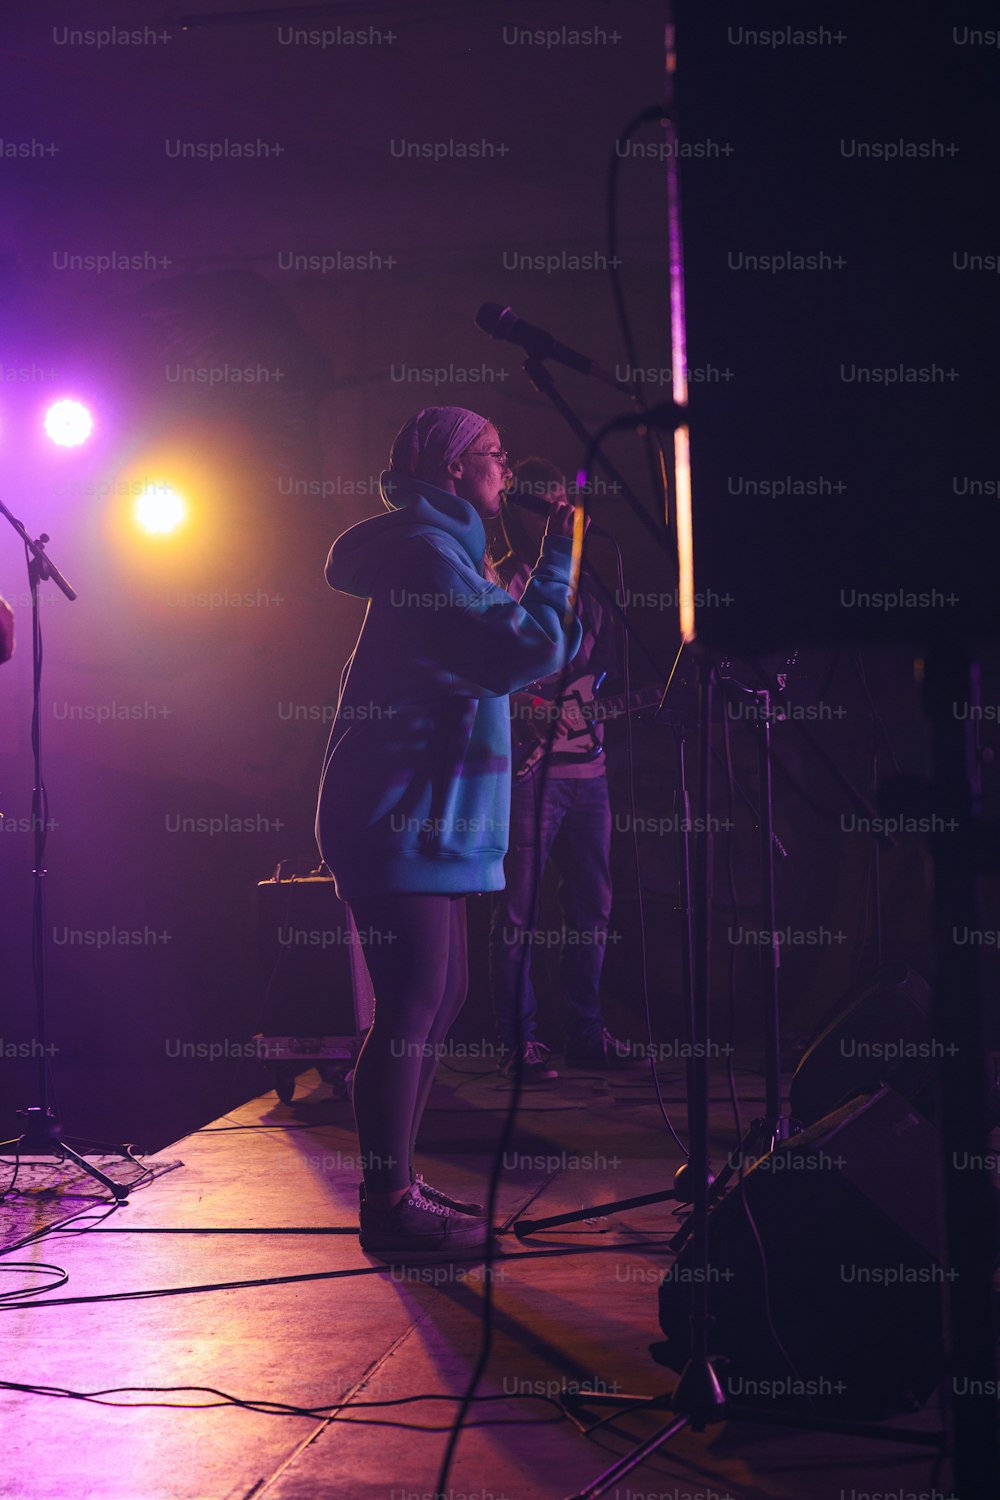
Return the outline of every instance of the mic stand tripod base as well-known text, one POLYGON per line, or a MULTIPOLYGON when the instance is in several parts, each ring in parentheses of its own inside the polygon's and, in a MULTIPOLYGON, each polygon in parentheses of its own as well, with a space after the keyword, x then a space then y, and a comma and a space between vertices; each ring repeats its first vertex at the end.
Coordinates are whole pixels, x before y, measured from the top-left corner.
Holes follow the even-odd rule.
MULTIPOLYGON (((50 1110, 30 1106, 27 1110, 17 1110, 18 1115, 26 1121, 25 1131, 17 1142, 17 1156, 51 1156, 58 1160, 70 1160, 110 1191, 118 1202, 124 1202, 129 1196, 130 1188, 115 1182, 62 1140, 59 1122, 50 1110)), ((123 1157, 129 1160, 127 1152, 122 1150, 123 1157)))
POLYGON ((563 1395, 561 1403, 569 1409, 579 1405, 604 1403, 632 1410, 644 1408, 658 1410, 666 1408, 675 1414, 675 1420, 621 1457, 590 1486, 574 1496, 571 1500, 595 1500, 688 1426, 695 1432, 703 1432, 708 1425, 722 1421, 727 1413, 726 1400, 710 1359, 692 1359, 685 1368, 674 1391, 657 1397, 645 1398, 619 1394, 592 1394, 585 1391, 563 1395))
POLYGON ((583 1221, 630 1209, 667 1201, 686 1201, 676 1191, 667 1190, 628 1199, 604 1203, 580 1210, 539 1219, 519 1219, 511 1226, 516 1238, 521 1239, 547 1229, 570 1223, 583 1221))
POLYGON ((682 1430, 703 1431, 706 1425, 727 1421, 766 1426, 790 1427, 802 1430, 869 1439, 946 1452, 945 1431, 919 1431, 894 1427, 885 1424, 846 1420, 777 1409, 747 1407, 727 1403, 709 1359, 702 1364, 692 1361, 686 1366, 674 1391, 649 1398, 625 1393, 565 1392, 559 1401, 575 1421, 584 1407, 601 1405, 616 1406, 624 1412, 671 1410, 677 1418, 622 1456, 587 1488, 578 1491, 568 1500, 597 1500, 682 1430), (684 1405, 693 1408, 685 1413, 684 1405))
MULTIPOLYGON (((802 1130, 801 1123, 785 1113, 775 1118, 761 1117, 754 1119, 736 1149, 731 1154, 716 1178, 710 1178, 708 1186, 708 1208, 710 1213, 724 1196, 732 1180, 741 1170, 734 1162, 756 1161, 771 1154, 781 1142, 791 1139, 802 1130)), ((679 1228, 669 1243, 670 1251, 678 1255, 690 1238, 694 1223, 689 1217, 679 1228)))

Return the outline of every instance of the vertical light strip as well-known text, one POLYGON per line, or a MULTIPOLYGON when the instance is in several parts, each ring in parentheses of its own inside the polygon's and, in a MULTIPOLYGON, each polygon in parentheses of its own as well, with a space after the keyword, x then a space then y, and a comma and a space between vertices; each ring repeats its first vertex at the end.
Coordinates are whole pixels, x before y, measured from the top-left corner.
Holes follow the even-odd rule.
MULTIPOLYGON (((666 104, 670 112, 664 121, 667 146, 667 193, 670 293, 670 306, 673 402, 686 412, 688 401, 686 325, 677 141, 674 113, 674 88, 677 62, 674 24, 671 10, 665 28, 666 73, 665 84, 666 104)), ((679 627, 682 639, 690 643, 696 636, 692 503, 689 428, 685 419, 674 428, 674 484, 678 558, 679 627)))
POLYGON ((674 440, 675 502, 676 516, 678 560, 679 621, 681 637, 688 644, 696 636, 695 621, 694 569, 689 440, 688 426, 684 424, 675 429, 674 440))

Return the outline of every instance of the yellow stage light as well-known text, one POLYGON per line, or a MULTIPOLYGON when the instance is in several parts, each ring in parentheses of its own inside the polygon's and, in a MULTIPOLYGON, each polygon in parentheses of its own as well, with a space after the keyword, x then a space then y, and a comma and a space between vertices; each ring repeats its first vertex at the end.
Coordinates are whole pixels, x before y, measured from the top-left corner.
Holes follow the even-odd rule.
POLYGON ((163 535, 173 533, 187 518, 187 507, 184 500, 174 489, 164 484, 149 484, 138 497, 135 506, 135 518, 139 526, 150 534, 163 535))

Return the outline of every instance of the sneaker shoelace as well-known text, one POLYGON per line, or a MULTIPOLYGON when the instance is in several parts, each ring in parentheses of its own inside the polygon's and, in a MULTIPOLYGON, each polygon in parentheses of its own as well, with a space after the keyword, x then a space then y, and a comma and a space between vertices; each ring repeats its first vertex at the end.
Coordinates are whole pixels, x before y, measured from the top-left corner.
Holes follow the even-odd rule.
POLYGON ((440 1190, 427 1182, 421 1173, 416 1173, 415 1182, 420 1190, 423 1197, 446 1205, 453 1211, 466 1216, 480 1216, 484 1211, 482 1205, 469 1202, 463 1205, 462 1200, 458 1200, 440 1190))
POLYGON ((441 1190, 428 1183, 422 1173, 416 1173, 414 1180, 415 1185, 423 1199, 429 1202, 443 1204, 449 1199, 449 1195, 444 1194, 441 1190))
POLYGON ((529 1066, 542 1066, 546 1061, 550 1050, 538 1041, 531 1041, 524 1044, 523 1062, 529 1066))
POLYGON ((442 1217, 454 1217, 454 1211, 444 1204, 436 1201, 420 1191, 420 1183, 415 1183, 411 1188, 407 1200, 409 1206, 426 1212, 430 1212, 442 1217))

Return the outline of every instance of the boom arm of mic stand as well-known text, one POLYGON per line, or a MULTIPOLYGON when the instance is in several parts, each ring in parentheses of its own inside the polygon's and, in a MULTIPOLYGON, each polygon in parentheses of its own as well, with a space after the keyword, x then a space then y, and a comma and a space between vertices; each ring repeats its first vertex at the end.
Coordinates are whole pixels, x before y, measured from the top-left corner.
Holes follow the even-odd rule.
POLYGON ((44 544, 49 540, 43 532, 37 542, 31 538, 21 521, 16 518, 4 504, 0 501, 0 513, 4 516, 32 554, 32 561, 29 565, 29 569, 36 580, 51 579, 70 601, 76 600, 77 595, 46 552, 44 544))
MULTIPOLYGON (((594 451, 594 439, 558 390, 551 374, 540 361, 529 357, 523 364, 524 371, 535 388, 547 397, 585 448, 590 457, 594 451)), ((666 551, 670 551, 666 537, 649 515, 639 499, 612 463, 604 456, 603 452, 597 451, 597 459, 605 473, 620 486, 622 493, 644 526, 660 548, 666 551)))

